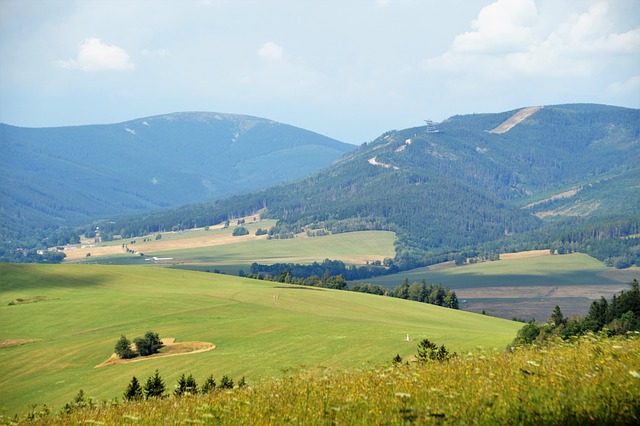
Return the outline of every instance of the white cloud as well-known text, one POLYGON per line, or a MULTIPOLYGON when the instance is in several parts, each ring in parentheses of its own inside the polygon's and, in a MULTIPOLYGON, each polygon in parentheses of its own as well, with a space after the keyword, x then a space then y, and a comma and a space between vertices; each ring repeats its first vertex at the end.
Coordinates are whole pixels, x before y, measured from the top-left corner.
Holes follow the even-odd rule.
POLYGON ((79 48, 78 55, 76 59, 66 61, 62 60, 58 61, 58 65, 63 68, 72 69, 76 69, 84 71, 125 70, 134 68, 134 64, 130 60, 129 56, 126 51, 119 47, 105 44, 98 38, 87 38, 79 48))
POLYGON ((258 51, 258 55, 263 58, 271 60, 278 60, 282 59, 284 53, 284 49, 279 45, 273 42, 267 42, 262 44, 258 51))
POLYGON ((449 51, 440 56, 425 61, 425 68, 432 70, 444 70, 459 74, 465 74, 471 71, 476 75, 492 76, 496 78, 514 77, 520 75, 528 76, 565 77, 577 76, 582 77, 597 75, 613 60, 613 55, 623 55, 628 59, 640 55, 640 27, 622 32, 616 32, 612 29, 616 27, 608 2, 604 0, 594 3, 583 12, 555 16, 556 8, 545 9, 546 15, 540 15, 533 0, 498 0, 480 10, 478 17, 471 24, 473 31, 462 33, 455 38, 449 51))
POLYGON ((533 0, 499 0, 481 9, 477 19, 472 22, 473 31, 458 35, 453 42, 452 51, 459 53, 499 53, 519 50, 531 43, 533 37, 532 30, 529 26, 537 17, 537 9, 533 0))

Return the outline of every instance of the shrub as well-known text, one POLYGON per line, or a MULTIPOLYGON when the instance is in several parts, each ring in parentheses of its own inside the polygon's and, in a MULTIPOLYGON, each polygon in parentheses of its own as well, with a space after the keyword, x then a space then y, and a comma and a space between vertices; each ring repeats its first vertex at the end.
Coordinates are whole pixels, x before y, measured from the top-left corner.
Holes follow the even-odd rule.
POLYGON ((417 356, 418 360, 422 362, 435 361, 447 361, 456 355, 455 353, 450 353, 443 344, 439 349, 435 343, 431 342, 427 339, 423 339, 418 345, 418 352, 417 356))
POLYGON ((122 334, 121 337, 118 341, 115 346, 114 351, 120 358, 125 359, 135 358, 138 354, 133 350, 131 346, 131 342, 122 334))
POLYGON ((158 334, 150 331, 148 331, 144 337, 139 337, 134 339, 137 351, 141 356, 146 356, 154 354, 159 352, 159 350, 163 345, 160 339, 158 334))
POLYGON ((242 226, 237 226, 233 231, 232 235, 235 236, 239 236, 248 235, 249 233, 249 232, 246 228, 242 226))

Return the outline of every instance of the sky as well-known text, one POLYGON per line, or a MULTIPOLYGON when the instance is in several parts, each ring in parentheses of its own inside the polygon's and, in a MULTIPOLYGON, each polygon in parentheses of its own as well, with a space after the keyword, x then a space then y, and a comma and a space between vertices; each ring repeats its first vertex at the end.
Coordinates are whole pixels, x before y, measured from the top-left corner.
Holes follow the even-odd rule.
POLYGON ((424 120, 440 121, 457 114, 504 112, 527 106, 593 102, 640 109, 640 0, 111 0, 0 0, 0 122, 23 127, 47 127, 114 123, 179 111, 206 111, 252 115, 308 129, 354 145, 370 141, 387 131, 424 125, 424 120))

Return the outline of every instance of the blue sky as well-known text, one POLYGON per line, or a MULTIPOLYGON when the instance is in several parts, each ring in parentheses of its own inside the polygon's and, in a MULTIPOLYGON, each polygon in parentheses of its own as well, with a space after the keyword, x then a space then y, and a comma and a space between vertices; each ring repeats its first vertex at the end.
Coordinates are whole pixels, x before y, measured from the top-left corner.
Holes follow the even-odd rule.
POLYGON ((456 114, 505 111, 527 106, 579 102, 590 102, 640 108, 640 0, 389 0, 126 0, 0 0, 0 122, 31 127, 111 123, 177 111, 210 111, 254 115, 301 127, 353 144, 370 141, 386 131, 422 125, 425 118, 440 121, 456 114))

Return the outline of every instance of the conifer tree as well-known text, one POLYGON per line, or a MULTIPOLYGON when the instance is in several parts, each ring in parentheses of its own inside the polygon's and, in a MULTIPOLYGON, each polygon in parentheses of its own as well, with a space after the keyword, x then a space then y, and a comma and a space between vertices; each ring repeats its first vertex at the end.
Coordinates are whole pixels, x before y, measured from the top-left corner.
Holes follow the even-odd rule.
POLYGON ((123 395, 125 400, 130 401, 134 401, 141 400, 143 396, 143 392, 142 388, 140 384, 135 376, 133 376, 131 381, 127 387, 123 395))
POLYGON ((144 387, 144 392, 146 399, 153 398, 157 398, 162 397, 165 391, 165 386, 164 382, 160 376, 158 370, 156 370, 154 376, 149 377, 144 387))
POLYGON ((216 388, 216 384, 215 380, 211 374, 205 381, 203 385, 202 384, 201 393, 203 394, 207 394, 213 392, 216 388))
POLYGON ((224 375, 221 379, 220 384, 220 388, 223 389, 233 389, 234 385, 234 381, 226 375, 224 375))

